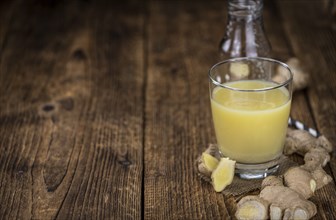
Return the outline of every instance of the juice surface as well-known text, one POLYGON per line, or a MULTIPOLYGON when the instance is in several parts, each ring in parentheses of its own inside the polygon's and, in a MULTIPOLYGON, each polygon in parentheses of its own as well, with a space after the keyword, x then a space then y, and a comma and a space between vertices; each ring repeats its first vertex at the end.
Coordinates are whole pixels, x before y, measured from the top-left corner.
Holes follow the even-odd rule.
MULTIPOLYGON (((290 108, 290 102, 289 93, 286 88, 281 88, 258 92, 236 91, 220 87, 216 87, 212 92, 211 101, 211 105, 214 124, 218 144, 222 153, 229 158, 241 163, 261 163, 273 160, 281 155, 285 139, 290 108)), ((225 84, 233 88, 246 89, 260 89, 274 86, 275 84, 271 82, 252 80, 246 81, 238 81, 225 84)))

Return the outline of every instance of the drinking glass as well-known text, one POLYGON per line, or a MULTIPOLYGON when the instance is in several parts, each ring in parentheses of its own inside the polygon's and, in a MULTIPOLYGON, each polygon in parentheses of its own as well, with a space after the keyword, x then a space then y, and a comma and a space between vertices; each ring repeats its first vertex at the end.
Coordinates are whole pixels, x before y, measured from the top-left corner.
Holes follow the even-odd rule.
POLYGON ((285 64, 274 59, 258 57, 242 57, 229 59, 216 64, 209 70, 209 82, 211 106, 214 127, 218 146, 222 155, 236 161, 235 173, 241 178, 248 179, 263 178, 275 172, 279 166, 279 159, 282 154, 287 128, 287 124, 289 116, 292 96, 292 82, 293 76, 289 67, 285 64))

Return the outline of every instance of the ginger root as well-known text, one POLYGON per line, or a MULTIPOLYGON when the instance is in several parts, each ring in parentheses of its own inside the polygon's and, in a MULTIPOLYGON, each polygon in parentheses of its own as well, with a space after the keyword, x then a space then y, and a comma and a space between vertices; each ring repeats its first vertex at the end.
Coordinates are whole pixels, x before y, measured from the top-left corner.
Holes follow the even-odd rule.
POLYGON ((303 130, 299 130, 288 128, 285 147, 284 152, 286 155, 290 155, 294 153, 296 153, 302 156, 303 156, 309 151, 316 148, 318 149, 321 148, 325 149, 327 152, 331 152, 333 148, 332 144, 327 140, 325 136, 322 135, 317 138, 313 137, 309 132, 303 130))
MULTIPOLYGON (((309 74, 303 70, 302 66, 297 58, 293 57, 286 62, 287 64, 291 69, 293 73, 293 91, 295 91, 303 89, 307 87, 309 83, 310 79, 309 74)), ((286 79, 283 77, 287 74, 284 71, 288 72, 283 68, 278 68, 277 71, 276 75, 272 79, 276 82, 282 82, 286 79)))
POLYGON ((332 144, 323 136, 315 138, 306 131, 288 129, 284 153, 288 155, 295 153, 304 156, 305 163, 301 166, 293 167, 287 170, 283 177, 269 176, 263 180, 259 196, 247 196, 242 198, 237 205, 236 218, 241 219, 309 219, 317 213, 316 205, 307 199, 313 196, 315 191, 330 183, 332 179, 322 168, 329 162, 330 158, 329 154, 332 150, 332 144))
POLYGON ((332 181, 332 177, 325 172, 323 168, 330 160, 330 152, 332 152, 333 147, 326 137, 322 135, 317 138, 310 135, 309 132, 302 130, 295 130, 289 128, 287 133, 286 142, 284 149, 284 155, 290 155, 296 153, 304 157, 305 163, 299 167, 311 173, 312 177, 316 182, 316 189, 320 189, 325 185, 332 181))
MULTIPOLYGON (((316 208, 313 203, 309 202, 307 203, 304 197, 302 199, 300 195, 301 190, 297 187, 301 184, 296 185, 294 184, 293 189, 284 186, 283 181, 287 183, 295 183, 295 178, 290 174, 294 174, 297 172, 292 172, 284 177, 270 176, 264 179, 262 183, 262 190, 260 194, 261 198, 269 203, 269 215, 270 219, 309 219, 308 215, 312 216, 316 214, 316 208), (300 207, 296 205, 302 203, 300 207), (309 214, 309 210, 313 212, 309 214), (299 189, 297 192, 296 189, 299 189)), ((308 188, 304 181, 304 191, 309 193, 316 190, 314 189, 308 188)), ((291 171, 296 171, 293 167, 291 171)), ((310 176, 306 176, 305 179, 306 179, 310 176)), ((305 176, 302 174, 298 176, 305 176)))
POLYGON ((316 189, 316 181, 313 176, 310 172, 300 167, 293 167, 289 169, 288 169, 286 173, 284 174, 284 178, 286 186, 287 186, 301 195, 306 199, 310 198, 314 193, 316 189))
POLYGON ((269 214, 271 219, 281 219, 282 216, 284 220, 285 219, 308 219, 315 215, 317 211, 315 204, 308 200, 307 200, 297 192, 292 189, 288 187, 282 186, 267 186, 260 193, 259 197, 273 205, 270 208, 270 212, 269 214))
POLYGON ((280 179, 273 176, 269 176, 263 180, 262 187, 263 188, 259 196, 247 196, 242 198, 237 205, 237 211, 235 215, 237 219, 304 219, 308 219, 315 215, 317 211, 315 204, 308 200, 304 198, 301 194, 290 188, 283 185, 280 179))

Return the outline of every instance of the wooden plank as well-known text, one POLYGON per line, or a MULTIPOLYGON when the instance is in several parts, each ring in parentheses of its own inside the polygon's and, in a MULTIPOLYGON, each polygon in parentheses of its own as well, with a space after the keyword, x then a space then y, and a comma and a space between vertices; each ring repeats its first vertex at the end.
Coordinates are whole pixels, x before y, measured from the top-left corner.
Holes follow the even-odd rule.
POLYGON ((141 217, 142 160, 143 78, 143 7, 140 3, 128 2, 108 3, 108 1, 92 2, 66 2, 22 1, 13 13, 18 16, 10 23, 5 49, 1 55, 0 78, 0 198, 0 216, 6 219, 48 219, 55 218, 64 219, 77 218, 120 219, 137 219, 141 217))
POLYGON ((151 1, 149 5, 148 32, 148 71, 146 95, 146 114, 144 168, 144 219, 229 219, 223 195, 215 193, 211 185, 204 182, 198 178, 195 168, 195 161, 199 154, 206 148, 208 143, 214 143, 214 134, 211 122, 210 106, 209 101, 207 72, 210 66, 218 60, 218 46, 224 30, 220 28, 225 24, 224 12, 225 2, 210 2, 206 4, 202 2, 167 1, 151 1), (219 12, 223 7, 223 15, 219 12))
MULTIPOLYGON (((336 87, 334 86, 336 82, 335 74, 336 64, 335 54, 336 48, 335 39, 335 33, 332 29, 326 12, 319 1, 301 1, 276 1, 281 13, 281 15, 284 20, 285 30, 295 53, 303 62, 305 66, 310 73, 312 78, 312 82, 307 93, 311 109, 318 129, 336 146, 336 137, 335 133, 336 127, 336 108, 335 101, 336 87)), ((318 200, 318 205, 319 215, 314 219, 332 219, 336 218, 335 200, 336 192, 335 182, 334 182, 319 191, 314 199, 318 200)), ((333 155, 330 164, 327 168, 327 172, 333 176, 336 181, 336 158, 334 153, 333 155)))

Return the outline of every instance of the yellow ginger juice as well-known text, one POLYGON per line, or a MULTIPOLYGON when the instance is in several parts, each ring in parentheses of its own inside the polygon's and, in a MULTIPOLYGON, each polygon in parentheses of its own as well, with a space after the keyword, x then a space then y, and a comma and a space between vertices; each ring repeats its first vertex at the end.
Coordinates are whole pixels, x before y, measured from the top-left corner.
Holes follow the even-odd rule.
MULTIPOLYGON (((241 163, 263 163, 278 158, 282 153, 287 128, 287 124, 290 110, 290 95, 287 89, 283 87, 275 89, 259 91, 237 91, 221 87, 217 87, 212 91, 211 104, 213 118, 217 141, 221 152, 227 157, 241 163)), ((275 86, 277 84, 270 82, 255 80, 238 81, 226 83, 225 85, 232 88, 247 90, 250 89, 261 89, 275 86)))

